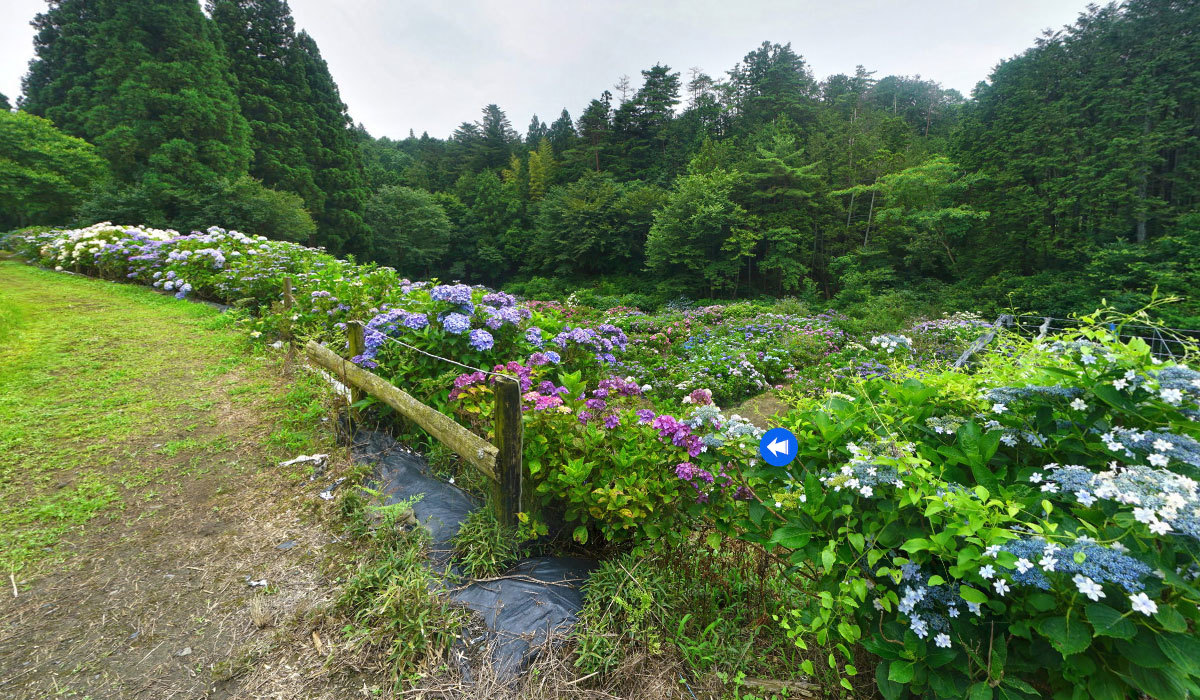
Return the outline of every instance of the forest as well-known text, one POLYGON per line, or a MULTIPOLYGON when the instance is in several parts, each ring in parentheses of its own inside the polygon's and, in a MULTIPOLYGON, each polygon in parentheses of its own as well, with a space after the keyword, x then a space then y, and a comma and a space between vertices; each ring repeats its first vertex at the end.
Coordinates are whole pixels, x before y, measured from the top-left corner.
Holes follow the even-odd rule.
MULTIPOLYGON (((406 276, 485 283, 533 298, 551 298, 578 289, 593 303, 653 308, 671 300, 794 297, 820 307, 882 306, 902 315, 967 307, 986 313, 1005 308, 1054 315, 1090 310, 1098 297, 1131 311, 1155 294, 1188 296, 1200 283, 1200 110, 1200 4, 1191 1, 1139 0, 1087 8, 1073 25, 1047 32, 1022 54, 1001 61, 968 98, 923 76, 884 75, 868 67, 819 79, 792 44, 764 42, 726 71, 679 70, 661 63, 603 86, 587 105, 566 105, 559 115, 533 115, 522 135, 500 105, 490 104, 444 139, 428 135, 376 136, 355 124, 314 39, 296 25, 284 0, 158 0, 134 4, 110 0, 57 0, 35 18, 36 51, 13 111, 0 115, 0 228, 116 221, 199 231, 216 224, 394 267, 406 276)), ((1200 323, 1200 309, 1187 300, 1161 311, 1177 327, 1200 323)))

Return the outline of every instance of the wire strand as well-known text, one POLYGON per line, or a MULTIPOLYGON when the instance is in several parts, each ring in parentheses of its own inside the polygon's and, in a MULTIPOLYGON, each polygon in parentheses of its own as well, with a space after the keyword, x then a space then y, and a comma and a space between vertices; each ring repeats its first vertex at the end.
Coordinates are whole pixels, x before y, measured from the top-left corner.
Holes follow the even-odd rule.
POLYGON ((397 344, 429 357, 449 363, 460 367, 487 375, 504 377, 519 382, 519 378, 513 375, 501 372, 495 372, 472 366, 447 358, 434 354, 394 338, 385 334, 381 334, 384 338, 397 344))

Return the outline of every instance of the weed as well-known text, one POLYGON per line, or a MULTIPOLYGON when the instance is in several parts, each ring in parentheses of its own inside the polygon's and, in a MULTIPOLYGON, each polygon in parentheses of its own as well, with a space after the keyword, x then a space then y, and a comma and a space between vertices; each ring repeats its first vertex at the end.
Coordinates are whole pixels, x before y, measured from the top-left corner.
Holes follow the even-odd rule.
POLYGON ((493 507, 481 508, 469 514, 452 541, 452 545, 459 564, 467 575, 473 578, 483 578, 497 576, 513 565, 520 556, 520 542, 515 529, 500 523, 493 507))
POLYGON ((336 605, 350 619, 343 629, 351 652, 382 655, 394 683, 414 678, 436 667, 452 646, 466 618, 466 612, 452 605, 447 598, 436 591, 436 581, 427 566, 428 533, 421 527, 407 529, 400 526, 411 518, 412 501, 376 507, 361 495, 343 497, 342 510, 363 522, 356 530, 363 533, 366 551, 356 570, 346 583, 336 605), (367 521, 379 518, 373 530, 367 521))

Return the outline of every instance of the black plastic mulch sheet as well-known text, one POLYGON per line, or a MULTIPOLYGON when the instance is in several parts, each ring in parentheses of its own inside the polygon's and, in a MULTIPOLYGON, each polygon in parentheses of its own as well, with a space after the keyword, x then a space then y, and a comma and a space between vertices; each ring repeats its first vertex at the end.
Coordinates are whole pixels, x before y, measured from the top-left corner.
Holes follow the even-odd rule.
MULTIPOLYGON (((538 557, 524 560, 501 578, 456 587, 459 572, 451 563, 450 542, 469 513, 481 506, 464 491, 431 475, 422 457, 402 446, 385 433, 361 430, 355 434, 353 449, 355 461, 373 466, 374 487, 386 496, 386 503, 390 504, 424 494, 413 507, 414 518, 430 530, 432 541, 430 556, 432 569, 444 575, 451 598, 479 614, 487 628, 487 639, 481 641, 490 649, 496 672, 505 677, 520 673, 533 654, 551 635, 565 633, 574 622, 583 602, 580 588, 596 565, 594 560, 559 557, 538 557)), ((469 676, 470 668, 462 668, 469 676)))

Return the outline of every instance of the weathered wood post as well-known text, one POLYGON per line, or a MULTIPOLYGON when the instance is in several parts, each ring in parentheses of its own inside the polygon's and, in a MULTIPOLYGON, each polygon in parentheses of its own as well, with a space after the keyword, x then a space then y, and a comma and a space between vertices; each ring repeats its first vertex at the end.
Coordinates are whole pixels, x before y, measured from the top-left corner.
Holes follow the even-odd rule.
POLYGON ((286 345, 288 365, 290 366, 294 356, 294 345, 293 324, 292 317, 295 304, 292 278, 288 276, 283 279, 283 291, 282 302, 284 314, 283 333, 283 340, 286 345))
MULTIPOLYGON (((347 329, 349 357, 352 358, 361 355, 365 350, 365 337, 363 324, 358 321, 349 321, 347 324, 347 329)), ((341 378, 342 383, 349 388, 351 395, 351 403, 356 403, 364 398, 363 391, 347 381, 344 372, 341 378)), ((345 360, 347 363, 351 360, 345 360)))
POLYGON ((523 435, 520 386, 517 381, 507 377, 500 377, 495 387, 494 425, 498 452, 496 458, 496 469, 499 482, 498 516, 503 524, 516 527, 518 521, 517 516, 522 506, 522 471, 523 435))

